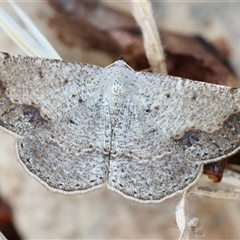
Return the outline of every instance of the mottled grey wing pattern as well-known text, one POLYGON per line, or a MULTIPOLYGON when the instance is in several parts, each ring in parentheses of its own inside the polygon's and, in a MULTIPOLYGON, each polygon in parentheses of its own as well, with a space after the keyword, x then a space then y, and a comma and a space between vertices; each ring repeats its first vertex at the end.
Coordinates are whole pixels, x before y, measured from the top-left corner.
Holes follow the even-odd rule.
POLYGON ((117 116, 112 143, 112 151, 116 153, 111 156, 109 171, 109 185, 120 193, 126 194, 129 198, 141 200, 145 202, 157 202, 172 196, 178 192, 190 187, 198 178, 204 163, 217 161, 239 149, 240 143, 240 90, 173 77, 153 74, 132 72, 125 66, 125 75, 121 74, 122 77, 126 77, 125 85, 128 90, 123 93, 123 100, 119 103, 117 116))
POLYGON ((86 191, 90 189, 99 187, 106 183, 108 187, 127 197, 137 201, 150 202, 160 202, 188 188, 195 183, 202 171, 203 164, 220 159, 234 153, 240 147, 240 106, 239 102, 240 90, 192 81, 174 77, 145 73, 136 73, 122 61, 118 61, 106 69, 86 65, 61 61, 17 56, 0 53, 0 126, 18 134, 18 154, 25 167, 45 185, 56 191, 73 193, 86 191))
POLYGON ((52 188, 68 192, 80 190, 85 191, 91 188, 100 186, 107 181, 108 155, 110 144, 106 139, 106 135, 110 135, 109 116, 109 111, 106 111, 106 103, 102 97, 101 89, 97 87, 100 84, 101 76, 98 81, 94 80, 94 74, 98 73, 100 77, 102 71, 101 68, 55 60, 51 60, 18 56, 0 53, 0 126, 1 126, 19 135, 18 146, 18 153, 21 160, 28 170, 44 183, 52 188))

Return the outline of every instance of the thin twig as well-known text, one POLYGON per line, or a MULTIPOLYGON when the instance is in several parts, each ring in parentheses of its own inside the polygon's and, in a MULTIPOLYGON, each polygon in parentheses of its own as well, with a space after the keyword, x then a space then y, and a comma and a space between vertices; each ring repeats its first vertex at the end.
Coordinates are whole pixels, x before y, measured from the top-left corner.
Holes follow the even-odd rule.
POLYGON ((134 16, 142 31, 143 35, 144 42, 144 46, 149 63, 152 69, 155 73, 167 74, 167 69, 166 67, 164 53, 159 34, 153 15, 150 2, 147 0, 135 1, 137 0, 132 0, 132 13, 134 16))

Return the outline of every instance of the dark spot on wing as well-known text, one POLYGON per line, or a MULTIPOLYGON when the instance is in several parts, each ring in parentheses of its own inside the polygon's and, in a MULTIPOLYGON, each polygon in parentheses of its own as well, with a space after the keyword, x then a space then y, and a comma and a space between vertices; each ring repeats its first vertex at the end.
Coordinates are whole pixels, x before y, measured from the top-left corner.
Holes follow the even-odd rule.
POLYGON ((5 93, 6 89, 6 88, 1 80, 0 81, 0 93, 1 95, 5 93))
POLYGON ((233 87, 232 86, 229 90, 230 93, 233 94, 238 91, 239 91, 239 88, 233 87))
POLYGON ((77 124, 71 119, 70 118, 69 123, 73 124, 77 124))
POLYGON ((196 154, 199 158, 198 160, 207 160, 214 159, 220 157, 225 157, 226 155, 233 154, 236 149, 240 148, 240 112, 234 113, 228 116, 224 122, 220 126, 219 124, 219 129, 215 130, 209 129, 209 131, 203 131, 199 129, 190 129, 184 132, 178 134, 172 138, 183 150, 189 150, 196 154))
POLYGON ((64 79, 63 84, 65 85, 70 81, 68 79, 64 79))
POLYGON ((6 60, 12 57, 10 55, 9 53, 5 53, 4 51, 3 55, 4 53, 4 60, 6 60))
POLYGON ((34 128, 37 125, 42 125, 46 123, 46 119, 48 119, 47 115, 45 120, 41 114, 40 111, 37 107, 31 105, 23 104, 16 103, 10 100, 10 99, 6 94, 6 89, 3 83, 0 79, 0 97, 2 104, 1 103, 0 114, 0 126, 1 126, 7 129, 20 135, 21 135, 30 128, 34 128))
POLYGON ((38 75, 39 73, 39 77, 43 79, 44 78, 42 70, 39 70, 38 75))
POLYGON ((39 111, 36 107, 26 105, 26 106, 23 110, 23 114, 24 116, 28 116, 29 118, 29 122, 31 123, 39 121, 39 119, 41 119, 42 118, 39 111))
POLYGON ((196 95, 193 95, 191 98, 191 100, 194 100, 192 101, 196 100, 196 95))
POLYGON ((186 132, 185 133, 181 139, 182 144, 188 146, 186 147, 190 147, 192 146, 194 142, 198 142, 199 140, 198 136, 198 132, 193 130, 190 130, 186 132))
POLYGON ((156 129, 152 129, 148 132, 151 133, 157 132, 156 131, 156 129))

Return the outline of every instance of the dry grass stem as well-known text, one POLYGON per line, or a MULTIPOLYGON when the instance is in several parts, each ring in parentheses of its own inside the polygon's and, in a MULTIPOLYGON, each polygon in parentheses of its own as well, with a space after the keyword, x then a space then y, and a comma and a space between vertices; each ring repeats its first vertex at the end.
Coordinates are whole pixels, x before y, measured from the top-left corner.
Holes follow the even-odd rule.
POLYGON ((132 0, 132 13, 134 16, 141 29, 143 34, 144 46, 145 50, 148 60, 153 72, 157 73, 166 74, 167 74, 167 70, 165 60, 164 53, 159 34, 153 15, 150 2, 146 0, 142 1, 136 1, 132 0))
POLYGON ((178 226, 180 233, 180 235, 179 240, 185 240, 189 239, 189 232, 190 234, 188 223, 187 207, 187 200, 186 196, 187 194, 187 190, 183 192, 182 198, 176 208, 175 214, 177 226, 178 226))
POLYGON ((240 175, 228 169, 225 169, 224 174, 224 176, 220 184, 213 183, 208 181, 199 181, 196 185, 191 188, 190 193, 192 195, 203 196, 208 197, 225 200, 229 200, 240 201, 240 187, 239 189, 240 183, 240 175))
POLYGON ((0 231, 0 240, 7 240, 7 239, 0 231))
POLYGON ((47 40, 40 32, 30 19, 13 1, 9 1, 14 10, 23 23, 26 27, 30 33, 27 32, 15 22, 13 18, 8 15, 1 7, 0 10, 0 26, 8 35, 26 54, 30 56, 36 56, 41 57, 61 59, 61 58, 51 45, 47 40))

